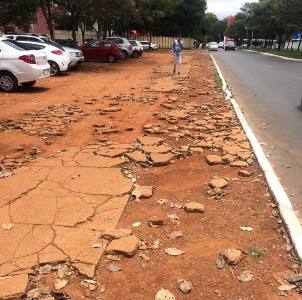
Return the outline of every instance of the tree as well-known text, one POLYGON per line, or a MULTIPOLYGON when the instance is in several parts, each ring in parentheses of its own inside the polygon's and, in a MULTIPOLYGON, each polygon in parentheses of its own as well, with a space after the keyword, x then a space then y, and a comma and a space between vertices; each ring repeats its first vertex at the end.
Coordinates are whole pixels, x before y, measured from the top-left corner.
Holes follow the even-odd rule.
POLYGON ((227 20, 225 19, 221 21, 219 20, 215 14, 211 13, 206 13, 203 21, 202 32, 205 42, 214 41, 221 41, 224 35, 227 25, 227 20))
POLYGON ((72 37, 75 42, 76 40, 76 32, 78 29, 79 24, 84 13, 88 8, 92 7, 94 3, 93 0, 56 0, 54 1, 58 6, 58 17, 65 18, 70 24, 72 33, 72 37))
POLYGON ((0 30, 4 32, 13 31, 15 26, 16 26, 25 31, 28 31, 31 24, 35 18, 36 14, 36 11, 38 4, 36 0, 11 0, 9 1, 0 1, 0 30))
POLYGON ((41 8, 47 24, 48 26, 51 38, 54 39, 54 12, 55 4, 53 0, 39 0, 39 4, 41 8))

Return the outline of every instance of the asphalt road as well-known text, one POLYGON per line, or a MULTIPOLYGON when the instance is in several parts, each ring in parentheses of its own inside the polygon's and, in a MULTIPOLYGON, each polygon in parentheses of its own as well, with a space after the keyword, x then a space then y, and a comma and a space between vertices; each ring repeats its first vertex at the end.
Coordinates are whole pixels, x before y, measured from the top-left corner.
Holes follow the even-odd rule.
POLYGON ((302 220, 302 111, 300 107, 302 92, 302 62, 294 62, 240 50, 233 52, 220 50, 213 55, 231 89, 236 99, 243 111, 247 120, 257 137, 293 204, 298 216, 302 220))

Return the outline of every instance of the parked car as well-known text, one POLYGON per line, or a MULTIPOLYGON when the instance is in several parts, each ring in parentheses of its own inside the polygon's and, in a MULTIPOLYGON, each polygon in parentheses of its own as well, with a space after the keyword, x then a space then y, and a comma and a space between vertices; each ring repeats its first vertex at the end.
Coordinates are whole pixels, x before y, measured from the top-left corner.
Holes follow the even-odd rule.
POLYGON ((68 47, 63 47, 64 51, 68 54, 70 59, 69 68, 72 68, 77 66, 84 62, 84 57, 83 52, 79 49, 72 48, 68 47))
POLYGON ((219 42, 218 44, 218 48, 224 49, 224 42, 219 42))
POLYGON ((89 42, 82 46, 81 47, 83 53, 85 58, 85 60, 97 60, 106 61, 110 63, 113 63, 117 61, 122 59, 122 51, 113 41, 107 40, 95 40, 89 42))
POLYGON ((226 50, 224 51, 231 50, 235 51, 236 46, 235 45, 234 41, 226 41, 224 49, 226 50))
MULTIPOLYGON (((9 34, 5 35, 5 37, 16 41, 19 42, 26 43, 24 42, 37 43, 41 43, 50 45, 55 47, 67 53, 70 59, 69 67, 73 67, 84 61, 84 59, 83 55, 79 49, 78 44, 78 43, 70 39, 65 39, 51 40, 48 36, 31 33, 23 33, 21 34, 9 34)), ((59 71, 64 71, 61 67, 59 71)), ((54 75, 56 74, 51 74, 54 75)))
POLYGON ((208 45, 208 50, 211 51, 218 51, 218 43, 216 42, 210 42, 208 45))
POLYGON ((0 38, 0 90, 7 92, 11 92, 17 89, 19 84, 29 87, 33 86, 36 82, 36 80, 50 76, 50 67, 47 60, 47 54, 43 51, 31 51, 25 50, 17 46, 9 40, 4 38, 0 38))
POLYGON ((131 43, 133 50, 133 54, 132 56, 136 58, 138 58, 138 57, 143 55, 144 50, 142 45, 141 44, 138 40, 129 40, 130 44, 131 43))
POLYGON ((79 47, 78 42, 71 39, 55 39, 54 41, 61 45, 61 46, 66 47, 72 48, 79 49, 79 47))
POLYGON ((49 44, 26 41, 14 41, 16 45, 23 48, 23 49, 32 50, 42 50, 46 53, 48 62, 50 66, 50 75, 53 76, 58 75, 60 72, 64 72, 68 70, 71 65, 71 60, 70 55, 69 53, 54 46, 49 44))
POLYGON ((107 37, 106 39, 114 42, 122 51, 122 59, 124 60, 133 55, 133 48, 131 44, 127 38, 121 37, 107 37))
POLYGON ((159 48, 157 44, 147 41, 140 41, 141 45, 142 45, 144 50, 158 50, 159 48))
POLYGON ((44 43, 49 44, 63 50, 63 47, 58 43, 52 40, 47 36, 46 35, 42 35, 31 33, 23 33, 19 34, 7 34, 2 37, 4 37, 8 39, 11 39, 20 42, 29 42, 44 43))

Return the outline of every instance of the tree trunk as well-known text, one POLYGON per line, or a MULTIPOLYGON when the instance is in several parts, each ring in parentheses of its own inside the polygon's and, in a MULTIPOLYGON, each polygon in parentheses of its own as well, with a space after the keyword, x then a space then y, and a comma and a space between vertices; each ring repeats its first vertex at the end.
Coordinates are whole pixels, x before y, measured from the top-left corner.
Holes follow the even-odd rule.
POLYGON ((85 45, 85 38, 86 28, 85 23, 80 23, 79 27, 80 27, 81 32, 82 44, 85 45))
POLYGON ((300 50, 301 45, 302 41, 302 34, 301 34, 298 46, 298 53, 300 50))
POLYGON ((283 39, 282 41, 282 31, 283 30, 279 29, 279 33, 278 44, 278 51, 281 51, 283 39))
POLYGON ((75 15, 72 12, 71 15, 71 19, 72 33, 72 37, 73 41, 77 41, 76 33, 78 25, 76 21, 75 15))
POLYGON ((40 6, 45 19, 48 26, 49 31, 51 39, 54 39, 55 37, 54 31, 53 20, 52 7, 51 0, 45 0, 45 2, 42 0, 40 0, 40 6))

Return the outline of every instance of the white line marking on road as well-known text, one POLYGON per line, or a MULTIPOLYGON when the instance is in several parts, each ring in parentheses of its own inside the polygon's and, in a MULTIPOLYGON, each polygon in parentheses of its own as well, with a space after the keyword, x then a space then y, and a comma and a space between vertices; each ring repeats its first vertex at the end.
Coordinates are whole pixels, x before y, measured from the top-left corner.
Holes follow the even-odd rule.
POLYGON ((302 62, 302 59, 298 59, 286 57, 282 56, 269 53, 257 51, 251 50, 241 49, 247 52, 257 53, 260 54, 273 57, 279 58, 285 60, 291 61, 302 62))
POLYGON ((222 81, 222 87, 224 92, 226 96, 225 98, 230 101, 234 109, 243 129, 247 136, 253 149, 260 166, 264 173, 268 185, 274 197, 278 204, 280 213, 284 223, 288 231, 300 261, 302 261, 302 227, 294 211, 294 209, 285 191, 265 154, 256 137, 252 130, 248 124, 240 108, 235 99, 230 91, 222 73, 213 56, 210 54, 211 57, 219 75, 222 81))

